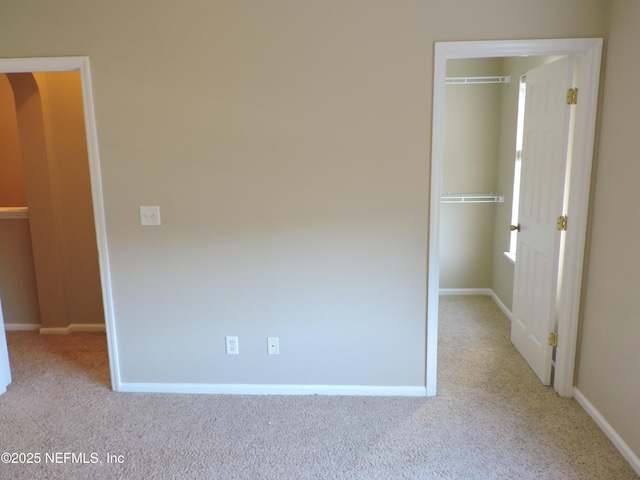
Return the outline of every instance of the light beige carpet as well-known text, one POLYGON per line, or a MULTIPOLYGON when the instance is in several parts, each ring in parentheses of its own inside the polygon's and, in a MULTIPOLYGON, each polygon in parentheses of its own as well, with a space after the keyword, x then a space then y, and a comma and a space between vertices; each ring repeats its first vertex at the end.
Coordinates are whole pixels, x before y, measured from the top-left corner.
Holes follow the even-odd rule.
POLYGON ((509 322, 488 297, 442 297, 441 304, 439 355, 439 394, 436 398, 233 396, 116 393, 110 391, 105 340, 102 334, 75 334, 68 336, 44 336, 28 332, 7 332, 14 379, 7 393, 0 397, 0 452, 40 453, 40 464, 0 464, 0 479, 466 479, 626 479, 639 478, 575 400, 559 398, 552 389, 542 386, 509 342, 509 322))

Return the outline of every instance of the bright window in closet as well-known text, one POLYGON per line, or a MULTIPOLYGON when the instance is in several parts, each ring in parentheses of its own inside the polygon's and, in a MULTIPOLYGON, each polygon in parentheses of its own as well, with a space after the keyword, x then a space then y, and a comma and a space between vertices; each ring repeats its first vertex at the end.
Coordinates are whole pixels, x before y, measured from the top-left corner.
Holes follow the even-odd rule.
MULTIPOLYGON (((514 171, 513 194, 511 221, 511 225, 518 225, 518 216, 520 191, 521 163, 523 140, 524 118, 526 91, 526 76, 521 76, 520 81, 517 121, 516 142, 516 149, 514 171)), ((504 253, 515 263, 516 255, 517 237, 518 231, 512 229, 510 239, 509 252, 504 253)))

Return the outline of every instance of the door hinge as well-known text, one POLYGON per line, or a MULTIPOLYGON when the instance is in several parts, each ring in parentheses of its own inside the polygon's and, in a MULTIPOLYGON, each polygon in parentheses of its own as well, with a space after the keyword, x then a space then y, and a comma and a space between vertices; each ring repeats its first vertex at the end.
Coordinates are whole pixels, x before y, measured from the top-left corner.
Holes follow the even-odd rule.
POLYGON ((558 333, 556 332, 552 332, 550 333, 549 334, 548 341, 548 345, 553 347, 557 347, 558 345, 558 333))
POLYGON ((575 105, 577 104, 578 94, 578 88, 572 88, 567 90, 567 97, 566 101, 567 105, 575 105))
POLYGON ((568 217, 565 215, 561 216, 559 216, 557 220, 557 230, 562 231, 566 231, 567 229, 567 223, 568 217))

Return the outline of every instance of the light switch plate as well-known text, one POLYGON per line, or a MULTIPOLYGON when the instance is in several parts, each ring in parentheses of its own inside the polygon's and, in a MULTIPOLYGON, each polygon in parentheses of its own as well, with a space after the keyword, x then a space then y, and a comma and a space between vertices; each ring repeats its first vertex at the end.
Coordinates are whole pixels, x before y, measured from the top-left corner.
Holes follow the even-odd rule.
POLYGON ((140 206, 140 224, 143 226, 157 226, 161 225, 160 218, 160 211, 159 206, 140 206))

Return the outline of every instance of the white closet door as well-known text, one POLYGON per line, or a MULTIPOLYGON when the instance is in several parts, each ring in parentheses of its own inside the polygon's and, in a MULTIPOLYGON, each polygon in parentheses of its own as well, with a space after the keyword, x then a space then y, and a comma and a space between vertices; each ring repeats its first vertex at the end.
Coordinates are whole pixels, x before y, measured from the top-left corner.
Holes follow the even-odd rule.
POLYGON ((566 57, 527 72, 519 216, 520 230, 517 235, 517 244, 513 302, 511 340, 545 386, 551 383, 552 348, 548 343, 548 334, 554 331, 557 314, 557 302, 559 261, 562 232, 557 229, 557 218, 563 214, 565 176, 571 123, 572 107, 566 102, 567 90, 573 86, 574 57, 566 57))

